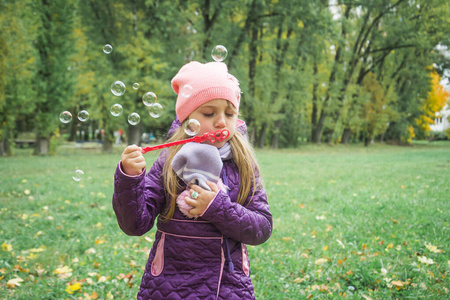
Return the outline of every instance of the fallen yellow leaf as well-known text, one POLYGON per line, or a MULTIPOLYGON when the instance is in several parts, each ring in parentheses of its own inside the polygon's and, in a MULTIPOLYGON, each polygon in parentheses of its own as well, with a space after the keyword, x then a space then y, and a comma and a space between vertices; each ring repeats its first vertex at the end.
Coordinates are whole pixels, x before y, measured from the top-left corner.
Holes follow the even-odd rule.
POLYGON ((304 281, 306 279, 304 278, 298 278, 294 279, 295 284, 296 283, 300 283, 304 281))
POLYGON ((66 266, 64 266, 59 268, 58 268, 54 270, 54 273, 59 274, 71 273, 73 270, 70 268, 66 266))
POLYGON ((426 256, 421 256, 423 257, 418 257, 418 259, 421 263, 428 264, 426 265, 434 264, 434 263, 433 259, 425 257, 426 256))
POLYGON ((399 279, 398 281, 391 281, 391 285, 392 284, 396 286, 401 287, 403 286, 403 281, 402 283, 399 279))
POLYGON ((74 283, 76 284, 71 285, 69 284, 66 289, 66 292, 70 294, 72 294, 76 291, 80 290, 81 288, 81 284, 78 282, 74 283))
POLYGON ((329 260, 325 258, 319 258, 321 259, 317 259, 315 262, 316 265, 320 265, 325 263, 329 260))
POLYGON ((439 253, 443 252, 443 251, 439 249, 435 246, 434 246, 431 244, 429 244, 425 243, 426 248, 430 251, 435 253, 439 253))
POLYGON ((33 248, 28 250, 29 252, 38 253, 36 252, 41 252, 45 251, 45 248, 41 247, 37 248, 33 248))
POLYGON ((21 284, 20 283, 24 281, 24 280, 19 277, 15 277, 17 278, 11 279, 7 282, 7 287, 11 289, 15 288, 17 286, 21 286, 21 284))
POLYGON ((99 239, 95 240, 95 244, 103 244, 107 241, 103 238, 97 238, 99 239))
POLYGON ((1 246, 3 251, 7 251, 8 252, 12 251, 13 248, 11 244, 7 244, 6 241, 1 245, 3 246, 1 246))

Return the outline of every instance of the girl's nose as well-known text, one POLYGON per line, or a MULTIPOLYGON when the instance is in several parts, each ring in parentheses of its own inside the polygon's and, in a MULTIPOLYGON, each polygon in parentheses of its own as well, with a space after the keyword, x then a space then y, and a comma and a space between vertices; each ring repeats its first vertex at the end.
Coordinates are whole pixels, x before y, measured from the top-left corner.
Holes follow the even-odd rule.
POLYGON ((225 116, 221 114, 219 114, 215 122, 215 127, 221 129, 226 127, 225 116))

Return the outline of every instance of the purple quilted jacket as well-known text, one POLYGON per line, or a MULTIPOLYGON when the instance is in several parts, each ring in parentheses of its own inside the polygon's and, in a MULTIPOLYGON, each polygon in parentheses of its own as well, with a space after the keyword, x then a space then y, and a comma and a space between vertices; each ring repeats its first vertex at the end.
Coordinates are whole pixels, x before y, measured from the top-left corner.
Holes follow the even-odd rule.
MULTIPOLYGON (((156 217, 165 210, 168 197, 163 187, 162 172, 166 152, 162 152, 147 174, 131 177, 123 174, 119 163, 115 175, 115 188, 113 198, 113 206, 120 228, 128 235, 143 235, 151 229, 157 220, 157 230, 154 243, 149 256, 137 298, 146 299, 254 299, 253 286, 250 279, 250 268, 247 251, 245 244, 256 245, 263 243, 270 237, 272 229, 272 219, 265 191, 261 188, 256 190, 251 202, 249 197, 244 205, 236 204, 240 183, 238 169, 233 160, 224 160, 221 175, 222 180, 229 188, 228 193, 220 191, 202 216, 197 219, 187 219, 177 208, 171 221, 164 223, 156 217)), ((240 125, 239 130, 245 132, 245 123, 240 125)))

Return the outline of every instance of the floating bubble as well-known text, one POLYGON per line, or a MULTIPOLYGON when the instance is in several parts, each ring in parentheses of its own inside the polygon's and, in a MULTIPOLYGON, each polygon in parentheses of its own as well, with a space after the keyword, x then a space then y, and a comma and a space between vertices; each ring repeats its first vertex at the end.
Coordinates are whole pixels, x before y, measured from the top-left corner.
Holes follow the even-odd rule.
POLYGON ((116 96, 121 96, 125 93, 126 89, 126 88, 125 84, 121 81, 116 81, 111 84, 111 92, 116 96))
POLYGON ((89 113, 85 110, 83 110, 79 112, 78 115, 78 119, 82 122, 84 122, 88 120, 89 118, 89 113))
POLYGON ((111 114, 116 117, 120 116, 122 114, 123 110, 122 106, 120 104, 116 103, 117 104, 113 104, 110 109, 111 114))
POLYGON ((196 136, 200 131, 200 124, 198 120, 194 119, 189 119, 185 124, 184 126, 184 130, 187 135, 192 136, 196 136))
POLYGON ((129 124, 133 125, 137 125, 140 121, 140 117, 138 113, 134 112, 132 113, 128 116, 128 120, 129 124))
POLYGON ((157 101, 157 96, 152 92, 148 92, 143 95, 142 100, 145 106, 150 106, 157 101))
POLYGON ((193 87, 191 85, 187 84, 183 86, 180 92, 180 93, 183 97, 188 98, 190 97, 193 91, 193 87))
POLYGON ((66 124, 70 122, 71 122, 72 118, 72 114, 68 111, 64 111, 60 113, 59 118, 61 122, 66 124))
POLYGON ((222 45, 218 45, 213 48, 211 53, 212 57, 216 62, 220 62, 224 60, 227 56, 228 52, 226 48, 222 45))
POLYGON ((163 112, 163 108, 161 104, 157 103, 153 103, 153 104, 149 106, 149 115, 154 118, 159 118, 161 116, 163 112))
POLYGON ((103 51, 105 54, 110 54, 112 52, 113 48, 110 44, 106 44, 105 46, 104 44, 103 51))
POLYGON ((78 169, 74 172, 74 173, 72 177, 73 179, 73 180, 77 181, 81 181, 84 175, 84 172, 82 170, 78 169))
POLYGON ((138 84, 137 82, 133 84, 133 88, 134 90, 138 90, 140 86, 139 83, 138 84))

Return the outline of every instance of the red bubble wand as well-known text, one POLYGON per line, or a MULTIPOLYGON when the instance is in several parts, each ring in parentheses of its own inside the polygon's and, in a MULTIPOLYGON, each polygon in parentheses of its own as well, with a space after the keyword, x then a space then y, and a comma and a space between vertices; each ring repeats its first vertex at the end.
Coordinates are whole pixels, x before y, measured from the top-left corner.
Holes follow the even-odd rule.
POLYGON ((192 142, 200 143, 205 141, 207 140, 211 142, 211 143, 215 143, 217 141, 222 141, 227 138, 228 138, 230 134, 229 130, 225 129, 221 129, 223 130, 211 131, 213 132, 208 132, 200 136, 194 136, 194 137, 182 140, 155 146, 142 148, 142 153, 144 154, 150 151, 156 150, 173 146, 187 143, 192 142))

